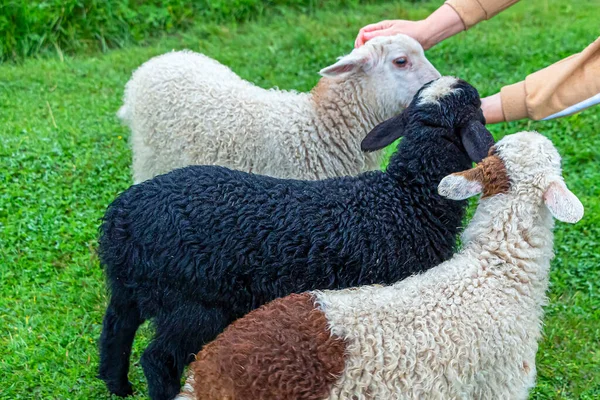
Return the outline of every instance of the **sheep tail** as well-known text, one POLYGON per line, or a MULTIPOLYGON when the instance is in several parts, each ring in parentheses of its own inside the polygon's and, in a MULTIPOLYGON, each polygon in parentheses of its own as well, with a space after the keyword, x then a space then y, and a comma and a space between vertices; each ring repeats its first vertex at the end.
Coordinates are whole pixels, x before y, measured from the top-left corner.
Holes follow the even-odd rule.
POLYGON ((130 117, 129 110, 127 106, 128 105, 123 105, 118 111, 116 115, 122 122, 128 122, 130 121, 130 117))

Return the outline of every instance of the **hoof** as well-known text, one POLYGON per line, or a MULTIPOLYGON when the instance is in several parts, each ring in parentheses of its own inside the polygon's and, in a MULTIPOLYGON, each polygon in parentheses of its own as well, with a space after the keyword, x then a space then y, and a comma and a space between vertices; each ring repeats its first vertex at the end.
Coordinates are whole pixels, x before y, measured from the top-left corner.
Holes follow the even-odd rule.
POLYGON ((128 381, 124 383, 118 383, 120 384, 110 382, 106 382, 106 385, 110 393, 115 395, 119 397, 126 397, 131 396, 133 395, 133 391, 132 384, 128 381))
POLYGON ((118 388, 116 388, 113 390, 109 388, 110 391, 117 396, 121 397, 125 397, 132 396, 133 394, 133 389, 131 383, 128 382, 126 385, 123 385, 118 388))

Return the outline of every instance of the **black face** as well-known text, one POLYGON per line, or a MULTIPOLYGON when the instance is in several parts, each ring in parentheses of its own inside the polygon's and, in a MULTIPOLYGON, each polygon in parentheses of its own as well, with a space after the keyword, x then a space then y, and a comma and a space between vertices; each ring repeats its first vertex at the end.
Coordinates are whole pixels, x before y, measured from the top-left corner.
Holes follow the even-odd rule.
POLYGON ((420 97, 421 92, 431 85, 434 81, 430 82, 422 87, 415 96, 412 101, 410 107, 414 107, 422 121, 428 125, 450 128, 459 126, 475 118, 485 124, 485 120, 481 108, 481 101, 478 91, 471 85, 465 81, 459 79, 453 86, 451 93, 442 97, 435 103, 419 105, 420 97))
POLYGON ((480 96, 477 90, 470 84, 463 80, 459 79, 454 87, 461 90, 457 92, 457 101, 462 102, 466 105, 468 104, 479 107, 481 106, 480 96))
POLYGON ((457 80, 453 85, 451 92, 441 97, 438 101, 424 104, 419 104, 422 92, 431 85, 433 81, 425 85, 418 91, 408 108, 399 115, 383 122, 377 126, 362 140, 361 147, 363 151, 373 151, 383 148, 402 136, 408 136, 425 140, 434 140, 432 136, 437 134, 454 143, 465 151, 473 161, 479 162, 493 143, 493 138, 486 128, 479 95, 475 88, 463 80, 457 80), (433 130, 427 128, 443 128, 433 130))
POLYGON ((473 162, 479 162, 486 156, 489 149, 494 143, 493 137, 485 127, 485 120, 481 106, 481 102, 478 91, 474 87, 462 80, 458 80, 450 93, 440 98, 437 103, 418 105, 418 97, 416 105, 419 120, 426 125, 431 126, 445 128, 440 131, 445 138, 461 146, 473 162))

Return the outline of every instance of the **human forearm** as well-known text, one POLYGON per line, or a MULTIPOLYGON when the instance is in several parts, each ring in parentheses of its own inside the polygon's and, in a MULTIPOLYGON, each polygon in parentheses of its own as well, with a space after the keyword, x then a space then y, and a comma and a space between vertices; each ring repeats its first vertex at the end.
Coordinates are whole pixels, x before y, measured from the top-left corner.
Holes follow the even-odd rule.
POLYGON ((405 34, 414 38, 427 50, 443 40, 471 27, 482 20, 488 19, 520 0, 447 0, 445 3, 424 20, 415 21, 405 20, 386 20, 373 24, 368 25, 360 29, 355 41, 355 47, 359 47, 372 38, 380 36, 389 36, 399 34, 405 34))
MULTIPOLYGON (((535 120, 558 117, 575 113, 600 102, 598 96, 600 92, 600 37, 580 53, 576 54, 528 76, 524 81, 503 87, 500 94, 503 119, 509 121, 527 118, 535 120)), ((497 99, 486 98, 483 102, 484 115, 487 108, 490 113, 497 109, 497 99)))
POLYGON ((460 16, 466 30, 480 22, 489 19, 519 1, 520 0, 448 0, 444 3, 453 8, 455 12, 460 16))
POLYGON ((417 39, 425 49, 431 48, 442 41, 466 29, 460 16, 451 6, 444 4, 425 19, 420 26, 420 31, 417 39))
POLYGON ((494 124, 506 121, 503 113, 502 104, 501 100, 500 93, 495 94, 482 99, 482 105, 481 107, 487 124, 494 124))
POLYGON ((465 28, 461 19, 454 9, 447 5, 443 5, 425 19, 417 21, 399 20, 387 20, 383 21, 363 27, 359 32, 355 41, 355 47, 360 47, 367 41, 379 36, 389 36, 399 34, 405 34, 415 39, 422 45, 424 49, 428 49, 443 40, 464 30, 465 28))

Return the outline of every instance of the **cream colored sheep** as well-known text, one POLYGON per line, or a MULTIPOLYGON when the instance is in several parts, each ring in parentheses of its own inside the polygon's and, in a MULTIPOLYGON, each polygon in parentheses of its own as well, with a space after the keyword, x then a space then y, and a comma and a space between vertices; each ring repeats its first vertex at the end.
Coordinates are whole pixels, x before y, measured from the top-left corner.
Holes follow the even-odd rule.
POLYGON ((562 221, 574 223, 583 217, 583 206, 565 185, 561 174, 560 157, 549 140, 535 132, 523 132, 505 137, 476 168, 444 178, 439 186, 440 194, 458 200, 483 192, 476 213, 463 235, 464 248, 451 259, 428 271, 387 287, 371 286, 335 291, 309 292, 276 300, 239 319, 200 352, 191 366, 187 382, 178 399, 354 399, 526 399, 536 379, 535 357, 540 336, 553 243, 553 216, 562 221))
POLYGON ((366 170, 379 169, 381 152, 366 154, 360 151, 360 140, 376 125, 398 113, 407 106, 419 88, 440 75, 425 57, 422 48, 415 40, 403 35, 375 39, 321 71, 323 78, 309 94, 275 89, 265 90, 242 79, 225 66, 204 55, 187 51, 173 52, 153 58, 136 70, 126 86, 123 106, 117 115, 130 127, 133 156, 133 179, 137 183, 179 167, 196 164, 219 165, 243 171, 285 178, 314 179, 357 174, 366 170))

